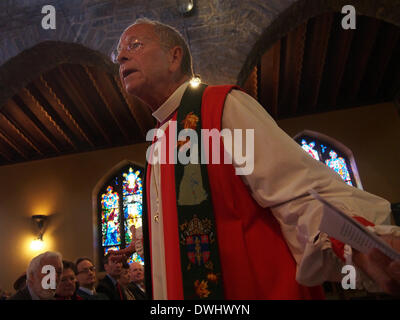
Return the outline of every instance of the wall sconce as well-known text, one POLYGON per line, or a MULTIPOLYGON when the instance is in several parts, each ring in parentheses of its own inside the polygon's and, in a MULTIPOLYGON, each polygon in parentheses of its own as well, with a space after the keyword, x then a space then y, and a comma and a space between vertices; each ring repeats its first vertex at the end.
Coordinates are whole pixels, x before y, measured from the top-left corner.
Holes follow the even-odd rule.
POLYGON ((45 230, 45 226, 44 225, 47 220, 48 216, 42 215, 34 215, 33 214, 32 219, 34 223, 38 229, 38 237, 34 240, 32 241, 31 245, 31 249, 35 251, 39 251, 43 249, 44 247, 43 235, 45 230))
POLYGON ((194 0, 179 0, 175 1, 177 2, 178 11, 183 15, 189 15, 193 9, 194 7, 194 0))

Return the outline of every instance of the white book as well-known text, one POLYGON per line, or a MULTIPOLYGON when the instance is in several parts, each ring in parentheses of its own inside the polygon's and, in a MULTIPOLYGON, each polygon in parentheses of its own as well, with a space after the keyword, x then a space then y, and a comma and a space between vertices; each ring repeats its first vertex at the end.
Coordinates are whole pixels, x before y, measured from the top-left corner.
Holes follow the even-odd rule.
POLYGON ((340 241, 363 253, 368 253, 372 248, 377 248, 390 258, 394 260, 400 260, 400 253, 395 250, 391 247, 383 240, 381 238, 370 231, 357 221, 352 218, 320 196, 315 190, 310 190, 309 193, 317 200, 323 203, 323 216, 320 225, 319 230, 340 241))

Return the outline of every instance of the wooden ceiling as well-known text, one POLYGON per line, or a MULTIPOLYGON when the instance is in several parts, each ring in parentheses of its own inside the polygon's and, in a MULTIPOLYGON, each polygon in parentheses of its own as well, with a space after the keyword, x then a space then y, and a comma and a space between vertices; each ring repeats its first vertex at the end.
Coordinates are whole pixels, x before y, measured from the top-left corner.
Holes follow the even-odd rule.
POLYGON ((380 20, 364 16, 357 16, 355 30, 345 30, 341 27, 342 13, 327 13, 310 19, 289 33, 270 47, 262 56, 244 84, 244 88, 259 101, 275 119, 280 119, 297 116, 389 101, 393 101, 400 92, 400 28, 380 20))
POLYGON ((155 125, 150 112, 146 106, 138 100, 126 94, 117 75, 110 74, 96 67, 77 64, 60 64, 55 68, 42 74, 5 102, 4 106, 0 106, 0 165, 4 165, 64 155, 144 142, 147 131, 155 125))

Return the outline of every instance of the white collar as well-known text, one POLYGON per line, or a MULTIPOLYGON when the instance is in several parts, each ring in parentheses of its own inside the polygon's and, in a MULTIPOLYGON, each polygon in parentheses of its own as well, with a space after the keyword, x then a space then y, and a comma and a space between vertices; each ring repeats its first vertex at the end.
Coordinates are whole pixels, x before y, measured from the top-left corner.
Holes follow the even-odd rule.
POLYGON ((162 123, 177 109, 180 104, 183 95, 190 81, 186 81, 173 92, 170 96, 157 110, 152 113, 153 117, 160 123, 162 123))
POLYGON ((79 289, 80 290, 90 295, 95 295, 96 293, 95 289, 91 290, 87 288, 80 286, 79 289))

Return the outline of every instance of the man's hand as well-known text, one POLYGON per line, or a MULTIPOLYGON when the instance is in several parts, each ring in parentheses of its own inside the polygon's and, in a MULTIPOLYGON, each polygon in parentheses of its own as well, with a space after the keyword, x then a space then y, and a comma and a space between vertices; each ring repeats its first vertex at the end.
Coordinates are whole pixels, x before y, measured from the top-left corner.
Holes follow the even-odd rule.
MULTIPOLYGON (((395 261, 389 258, 377 249, 372 249, 368 254, 364 254, 355 250, 354 249, 353 260, 357 267, 363 270, 370 278, 376 282, 385 293, 393 295, 400 295, 400 261, 395 261)), ((380 236, 385 241, 394 249, 400 253, 400 237, 390 236, 380 236)))
POLYGON ((109 251, 111 254, 111 260, 116 261, 121 261, 119 262, 125 261, 134 253, 136 252, 136 242, 138 241, 136 238, 136 230, 134 225, 132 225, 130 229, 132 236, 132 240, 129 246, 123 249, 116 251, 109 251))

